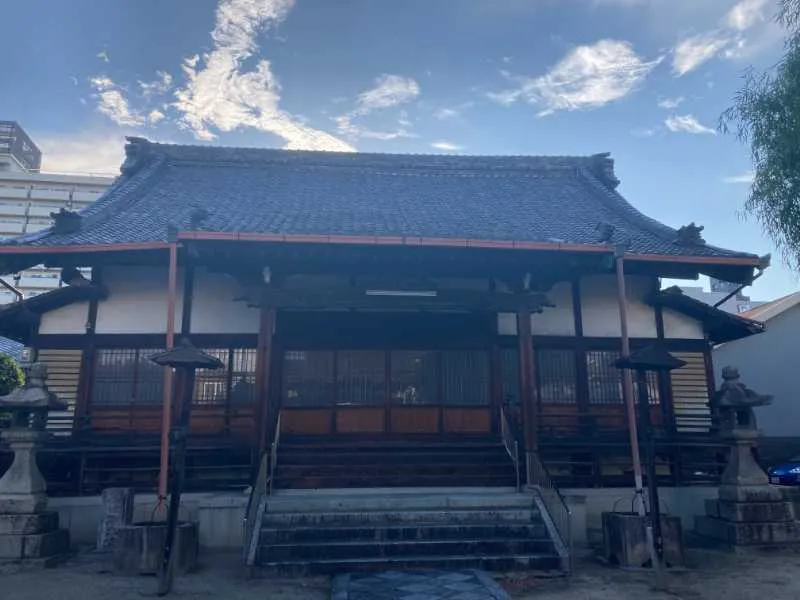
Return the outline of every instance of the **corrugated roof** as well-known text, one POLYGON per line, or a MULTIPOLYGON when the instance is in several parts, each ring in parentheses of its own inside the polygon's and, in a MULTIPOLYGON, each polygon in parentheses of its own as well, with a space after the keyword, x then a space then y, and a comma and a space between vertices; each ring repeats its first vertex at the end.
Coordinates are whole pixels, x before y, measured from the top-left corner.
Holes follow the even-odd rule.
POLYGON ((741 316, 758 321, 766 322, 792 308, 800 302, 800 292, 794 292, 778 299, 761 305, 749 311, 741 313, 741 316))
POLYGON ((617 192, 612 160, 606 154, 582 157, 446 156, 359 154, 167 145, 131 138, 122 177, 95 203, 83 211, 82 227, 76 233, 58 234, 52 229, 6 242, 31 246, 53 246, 166 241, 168 226, 184 231, 233 232, 267 234, 413 237, 532 242, 559 242, 588 245, 626 244, 629 252, 673 256, 724 257, 755 257, 707 245, 679 244, 677 231, 639 213, 617 192))

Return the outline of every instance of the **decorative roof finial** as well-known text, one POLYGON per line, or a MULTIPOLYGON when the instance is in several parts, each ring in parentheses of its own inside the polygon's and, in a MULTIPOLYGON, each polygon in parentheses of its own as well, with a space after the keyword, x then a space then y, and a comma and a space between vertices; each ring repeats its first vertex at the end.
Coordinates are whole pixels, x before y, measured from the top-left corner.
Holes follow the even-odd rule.
POLYGON ((50 216, 53 220, 53 226, 55 234, 68 234, 77 233, 81 228, 82 216, 77 212, 68 210, 63 207, 57 212, 50 213, 50 216))
POLYGON ((209 211, 204 208, 200 207, 195 207, 192 211, 190 215, 190 230, 194 231, 200 229, 204 221, 205 221, 212 215, 209 211))
POLYGON ((615 226, 612 224, 604 221, 597 224, 596 229, 598 233, 598 241, 602 243, 612 243, 615 230, 615 226))
POLYGON ((683 226, 677 230, 677 234, 675 242, 679 245, 686 246, 702 246, 706 244, 706 241, 702 238, 701 233, 705 228, 702 226, 698 226, 693 222, 688 225, 683 226))
POLYGON ((620 181, 616 176, 614 166, 614 161, 611 157, 610 153, 601 153, 592 156, 591 159, 593 166, 592 170, 595 176, 599 178, 603 183, 613 190, 619 186, 620 181))
POLYGON ((130 137, 126 137, 127 143, 125 147, 125 154, 126 158, 120 168, 121 174, 125 177, 130 177, 140 170, 144 165, 151 151, 151 142, 145 138, 128 136, 130 137))

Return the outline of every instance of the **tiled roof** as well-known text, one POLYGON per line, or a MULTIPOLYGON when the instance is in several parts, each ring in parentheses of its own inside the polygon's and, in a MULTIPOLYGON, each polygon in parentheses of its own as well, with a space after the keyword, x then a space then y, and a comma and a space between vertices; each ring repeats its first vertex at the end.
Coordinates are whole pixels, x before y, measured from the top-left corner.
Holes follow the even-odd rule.
POLYGON ((573 244, 626 244, 629 252, 679 256, 748 257, 752 256, 710 246, 677 243, 678 232, 639 213, 617 192, 612 160, 606 155, 579 157, 481 157, 332 153, 156 144, 136 137, 127 145, 123 176, 97 201, 84 211, 79 232, 56 234, 53 228, 6 243, 43 246, 153 242, 166 240, 169 226, 182 231, 235 232, 278 234, 416 237, 527 242, 561 242, 573 244), (197 214, 204 212, 206 217, 198 221, 197 214))
POLYGON ((741 316, 752 319, 764 322, 768 321, 792 308, 800 303, 800 292, 794 292, 778 299, 761 305, 749 311, 741 313, 741 316))
POLYGON ((23 348, 23 344, 7 338, 0 337, 0 354, 5 354, 12 357, 14 360, 19 361, 21 357, 23 348))

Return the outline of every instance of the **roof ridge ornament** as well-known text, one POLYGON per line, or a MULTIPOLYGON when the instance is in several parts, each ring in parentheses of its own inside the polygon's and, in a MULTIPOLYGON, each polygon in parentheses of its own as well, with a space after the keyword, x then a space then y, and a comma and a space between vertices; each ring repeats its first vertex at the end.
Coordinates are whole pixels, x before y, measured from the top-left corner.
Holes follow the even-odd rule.
POLYGON ((78 212, 69 210, 62 207, 59 211, 50 213, 50 216, 53 220, 53 226, 55 234, 71 234, 80 231, 83 218, 78 212))
POLYGON ((602 243, 607 243, 609 244, 613 242, 613 238, 615 231, 615 226, 607 221, 602 221, 597 224, 596 229, 598 233, 598 241, 602 243))
POLYGON ((126 136, 127 142, 125 146, 125 159, 119 170, 123 177, 130 177, 137 173, 144 165, 152 152, 152 144, 147 138, 132 136, 126 136))
POLYGON ((688 225, 678 228, 675 243, 682 246, 694 247, 707 245, 701 234, 704 229, 704 226, 699 226, 692 222, 688 225))
POLYGON ((590 157, 591 163, 591 169, 593 173, 600 181, 614 191, 621 183, 615 173, 615 161, 611 157, 611 153, 607 152, 593 155, 590 157))

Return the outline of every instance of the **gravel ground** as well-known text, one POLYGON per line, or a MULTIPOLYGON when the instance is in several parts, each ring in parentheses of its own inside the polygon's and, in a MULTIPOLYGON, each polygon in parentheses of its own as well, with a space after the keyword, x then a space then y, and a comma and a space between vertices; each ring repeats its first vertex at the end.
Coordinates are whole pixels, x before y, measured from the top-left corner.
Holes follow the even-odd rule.
MULTIPOLYGON (((590 559, 579 561, 573 579, 567 585, 563 580, 538 579, 522 574, 501 576, 500 581, 516 600, 758 600, 797 600, 800 596, 800 550, 740 555, 695 550, 689 556, 691 567, 683 571, 670 573, 665 577, 665 590, 652 590, 652 576, 647 572, 612 569, 590 559)), ((112 576, 108 571, 106 562, 94 555, 84 554, 53 570, 3 575, 0 579, 0 598, 6 600, 129 600, 155 597, 155 578, 128 578, 112 576)), ((174 597, 183 600, 218 599, 321 600, 329 598, 330 580, 325 578, 244 580, 236 555, 208 555, 199 572, 176 579, 174 597)))

